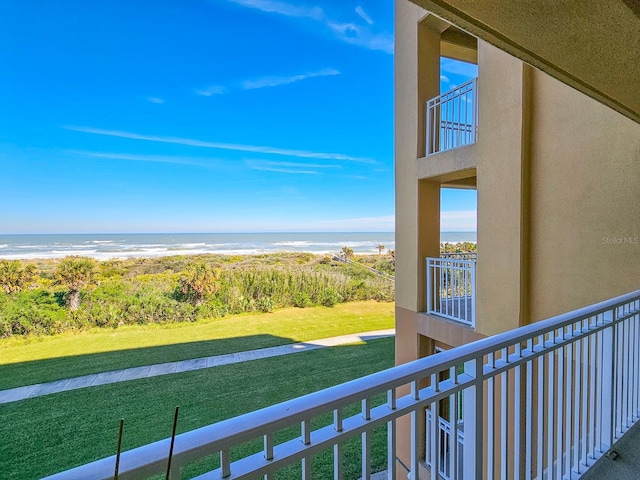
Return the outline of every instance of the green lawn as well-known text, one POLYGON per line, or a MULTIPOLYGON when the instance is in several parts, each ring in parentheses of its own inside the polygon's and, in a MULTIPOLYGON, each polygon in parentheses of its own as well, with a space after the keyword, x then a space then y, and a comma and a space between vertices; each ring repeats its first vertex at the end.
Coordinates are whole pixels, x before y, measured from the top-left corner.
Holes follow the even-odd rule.
POLYGON ((84 332, 64 334, 52 337, 11 338, 0 340, 0 390, 10 388, 117 369, 217 355, 365 331, 394 328, 394 304, 365 301, 339 304, 334 307, 288 308, 265 314, 244 314, 206 321, 179 324, 127 326, 116 329, 96 329, 84 332))
MULTIPOLYGON (((174 406, 180 405, 179 433, 381 370, 392 366, 394 361, 393 337, 362 344, 331 348, 189 372, 59 393, 0 406, 0 469, 3 479, 29 480, 47 475, 115 453, 119 418, 125 418, 124 450, 170 436, 174 406)), ((354 310, 293 310, 262 316, 245 316, 224 321, 241 323, 243 327, 237 326, 234 335, 245 329, 252 335, 273 335, 277 338, 294 340, 390 326, 390 319, 386 322, 358 319, 355 312, 367 307, 368 315, 381 316, 378 312, 391 311, 391 304, 344 305, 354 310), (315 316, 315 321, 299 321, 300 327, 285 336, 277 321, 285 321, 294 314, 315 316), (345 330, 342 325, 327 325, 317 329, 312 326, 321 319, 328 324, 331 320, 349 322, 345 330)), ((211 339, 220 338, 222 332, 209 331, 213 324, 189 326, 202 330, 190 334, 180 328, 145 330, 158 335, 149 345, 165 345, 173 338, 184 342, 208 331, 211 339)), ((385 427, 377 429, 373 442, 373 471, 385 468, 385 427)), ((328 453, 314 456, 314 478, 331 478, 332 456, 328 453)), ((354 454, 355 465, 347 468, 345 479, 358 479, 359 462, 357 458, 359 439, 355 439, 348 445, 346 457, 354 454)), ((51 339, 69 347, 74 355, 84 355, 70 360, 69 366, 87 360, 75 339, 51 339)), ((205 461, 187 469, 189 478, 203 472, 207 466, 205 461)), ((279 478, 294 480, 301 477, 299 472, 289 467, 279 478)), ((243 448, 243 453, 256 451, 261 443, 261 439, 243 448)), ((300 433, 298 429, 281 432, 280 438, 289 438, 300 433)), ((111 332, 125 339, 136 331, 111 332)), ((330 422, 330 415, 316 420, 316 424, 330 422)), ((29 345, 21 347, 28 358, 29 345)), ((109 337, 103 334, 101 346, 109 337)), ((357 405, 350 410, 351 415, 358 409, 357 405)))

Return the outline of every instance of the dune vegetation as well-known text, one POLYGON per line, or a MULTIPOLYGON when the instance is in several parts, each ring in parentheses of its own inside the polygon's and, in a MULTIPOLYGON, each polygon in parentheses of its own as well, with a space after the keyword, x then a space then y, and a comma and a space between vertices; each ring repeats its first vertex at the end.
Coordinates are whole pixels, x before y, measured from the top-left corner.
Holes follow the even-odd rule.
POLYGON ((44 335, 96 327, 115 328, 126 325, 179 323, 246 312, 270 312, 277 308, 321 306, 330 307, 339 303, 363 300, 394 301, 394 260, 392 255, 357 256, 348 259, 302 253, 281 253, 277 254, 245 256, 205 255, 99 261, 84 257, 69 257, 60 260, 18 261, 0 260, 0 317, 0 338, 22 335, 44 335))

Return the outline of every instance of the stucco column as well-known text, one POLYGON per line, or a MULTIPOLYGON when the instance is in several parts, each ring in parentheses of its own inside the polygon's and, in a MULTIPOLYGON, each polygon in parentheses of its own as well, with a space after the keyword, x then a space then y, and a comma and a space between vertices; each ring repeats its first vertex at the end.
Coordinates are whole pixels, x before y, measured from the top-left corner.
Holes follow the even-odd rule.
POLYGON ((478 260, 476 273, 477 277, 477 323, 480 334, 491 335, 518 327, 528 319, 528 308, 525 296, 528 289, 527 256, 529 212, 528 194, 530 145, 528 126, 529 109, 528 80, 528 67, 519 60, 479 40, 479 78, 478 82, 479 94, 478 175, 478 260))

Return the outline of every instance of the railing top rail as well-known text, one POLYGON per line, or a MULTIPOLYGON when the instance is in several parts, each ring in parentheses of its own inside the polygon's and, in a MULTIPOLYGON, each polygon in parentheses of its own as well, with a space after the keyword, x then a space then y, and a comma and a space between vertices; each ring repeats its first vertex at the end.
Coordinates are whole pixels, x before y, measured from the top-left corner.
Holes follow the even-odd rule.
MULTIPOLYGON (((335 386, 237 417, 190 431, 177 436, 173 458, 181 464, 219 451, 313 417, 350 404, 380 393, 445 370, 470 360, 481 358, 485 355, 538 336, 640 299, 640 289, 614 298, 468 344, 335 386)), ((169 438, 122 453, 119 478, 125 480, 141 473, 155 473, 162 472, 166 462, 169 438)), ((68 480, 88 478, 112 479, 115 455, 47 478, 68 480)))
POLYGON ((441 257, 427 257, 427 265, 432 266, 448 266, 454 264, 459 267, 467 267, 469 268, 477 263, 477 258, 441 257))
POLYGON ((436 103, 441 99, 450 96, 455 96, 459 92, 466 90, 474 86, 478 79, 478 77, 475 77, 451 89, 432 98, 427 101, 428 107, 436 103))

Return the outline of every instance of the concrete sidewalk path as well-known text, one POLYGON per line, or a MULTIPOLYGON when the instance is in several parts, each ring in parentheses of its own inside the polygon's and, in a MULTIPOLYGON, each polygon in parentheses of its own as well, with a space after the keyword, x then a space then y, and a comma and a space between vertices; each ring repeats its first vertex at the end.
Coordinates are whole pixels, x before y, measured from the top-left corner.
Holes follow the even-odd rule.
POLYGON ((334 337, 267 348, 194 359, 124 369, 88 375, 10 389, 0 391, 0 404, 8 403, 71 390, 126 381, 196 370, 260 359, 349 344, 392 336, 396 333, 394 329, 387 329, 334 337))

